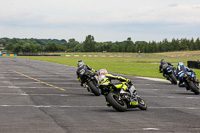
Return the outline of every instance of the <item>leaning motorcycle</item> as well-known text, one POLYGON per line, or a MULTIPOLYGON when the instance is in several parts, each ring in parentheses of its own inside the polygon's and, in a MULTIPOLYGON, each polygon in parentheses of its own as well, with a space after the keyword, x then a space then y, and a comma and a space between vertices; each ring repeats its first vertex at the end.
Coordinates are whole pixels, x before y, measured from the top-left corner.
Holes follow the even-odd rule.
POLYGON ((188 90, 191 90, 193 92, 197 95, 199 95, 199 82, 196 78, 196 74, 193 72, 188 72, 188 71, 182 74, 185 74, 183 76, 183 80, 186 86, 187 91, 188 90))
POLYGON ((97 81, 98 77, 97 74, 96 74, 93 72, 89 70, 81 69, 80 71, 80 75, 82 76, 80 76, 83 83, 83 87, 88 89, 89 92, 91 92, 97 96, 100 96, 101 95, 101 91, 99 87, 98 86, 98 79, 97 81))
POLYGON ((138 96, 134 87, 132 84, 127 85, 130 91, 126 91, 126 92, 121 89, 116 88, 116 86, 112 83, 108 83, 108 81, 106 80, 101 79, 100 81, 99 79, 99 84, 101 91, 102 95, 104 95, 106 99, 109 104, 109 106, 111 106, 116 110, 120 112, 123 112, 127 110, 127 108, 137 108, 137 107, 142 110, 147 110, 147 106, 144 100, 138 96), (133 96, 135 96, 136 102, 138 102, 138 104, 137 105, 133 105, 131 100, 133 95, 132 96, 133 92, 135 94, 137 94, 133 96), (132 94, 130 93, 132 92, 132 94))
POLYGON ((163 75, 164 73, 167 78, 167 81, 168 79, 171 83, 176 85, 177 84, 176 75, 175 77, 175 72, 176 68, 172 66, 168 66, 167 68, 163 70, 163 75))

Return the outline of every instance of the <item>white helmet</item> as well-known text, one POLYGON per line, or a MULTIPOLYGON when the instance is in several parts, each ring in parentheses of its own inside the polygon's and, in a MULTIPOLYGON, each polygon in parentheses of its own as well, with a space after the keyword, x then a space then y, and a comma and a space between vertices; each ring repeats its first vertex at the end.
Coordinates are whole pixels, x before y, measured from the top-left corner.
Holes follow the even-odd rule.
POLYGON ((108 74, 107 70, 105 69, 100 69, 99 74, 100 75, 104 75, 108 74))

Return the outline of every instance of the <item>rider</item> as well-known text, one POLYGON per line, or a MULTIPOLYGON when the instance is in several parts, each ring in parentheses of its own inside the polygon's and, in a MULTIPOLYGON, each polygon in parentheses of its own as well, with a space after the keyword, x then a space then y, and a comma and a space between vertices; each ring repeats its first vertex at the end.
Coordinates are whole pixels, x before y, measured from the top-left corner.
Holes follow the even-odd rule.
MULTIPOLYGON (((99 72, 99 79, 100 83, 102 79, 105 81, 109 81, 107 82, 111 83, 111 80, 118 80, 121 82, 119 83, 115 83, 115 87, 119 89, 121 89, 120 93, 127 93, 128 90, 129 92, 129 86, 133 84, 131 83, 130 79, 127 79, 121 76, 114 76, 110 74, 109 75, 106 69, 101 69, 99 72)), ((138 105, 138 102, 135 95, 137 95, 135 88, 133 87, 134 88, 133 92, 130 92, 133 98, 129 100, 131 100, 131 105, 138 105)), ((107 106, 110 106, 107 100, 106 98, 106 102, 107 106)))
POLYGON ((77 68, 78 67, 76 72, 77 74, 77 78, 80 83, 81 81, 81 86, 83 86, 83 80, 81 80, 82 76, 81 72, 85 71, 84 72, 86 71, 84 70, 89 70, 95 73, 95 75, 97 71, 90 67, 90 66, 83 64, 85 63, 81 60, 79 60, 77 64, 77 68))
MULTIPOLYGON (((193 72, 193 70, 192 70, 186 66, 185 67, 183 62, 178 62, 176 72, 176 76, 179 81, 179 82, 178 86, 181 87, 186 87, 186 86, 183 82, 183 78, 184 74, 186 71, 191 72, 193 72)), ((186 89, 188 89, 187 87, 186 89)))
POLYGON ((168 67, 169 66, 173 66, 171 63, 167 62, 163 59, 162 58, 161 63, 159 67, 159 72, 162 73, 163 71, 163 76, 167 78, 167 79, 170 78, 166 75, 165 71, 168 67))

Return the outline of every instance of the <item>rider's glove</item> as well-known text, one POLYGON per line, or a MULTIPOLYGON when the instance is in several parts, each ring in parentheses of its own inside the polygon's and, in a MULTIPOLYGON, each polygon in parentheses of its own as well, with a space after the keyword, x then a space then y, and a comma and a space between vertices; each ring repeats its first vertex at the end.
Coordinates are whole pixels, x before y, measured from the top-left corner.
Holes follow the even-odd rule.
POLYGON ((159 73, 162 73, 162 71, 159 71, 159 73))

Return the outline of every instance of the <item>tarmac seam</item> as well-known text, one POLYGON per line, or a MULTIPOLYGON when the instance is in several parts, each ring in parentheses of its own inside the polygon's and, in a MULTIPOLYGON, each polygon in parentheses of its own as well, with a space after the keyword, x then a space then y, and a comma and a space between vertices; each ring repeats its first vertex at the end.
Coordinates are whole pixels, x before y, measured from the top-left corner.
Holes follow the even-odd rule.
POLYGON ((36 81, 40 83, 42 83, 48 86, 59 89, 59 90, 66 91, 65 89, 52 85, 45 82, 39 80, 31 77, 22 73, 18 72, 14 70, 11 70, 11 71, 16 73, 20 75, 28 78, 36 81))

